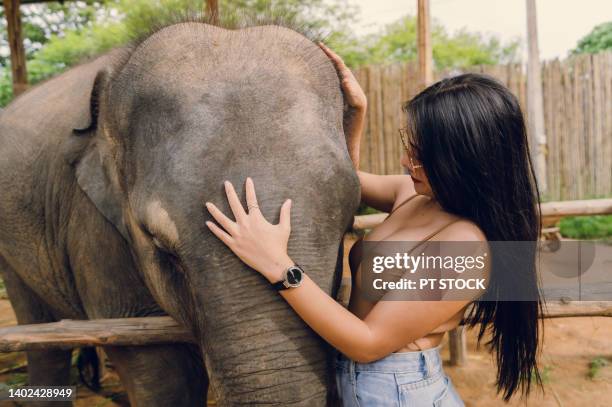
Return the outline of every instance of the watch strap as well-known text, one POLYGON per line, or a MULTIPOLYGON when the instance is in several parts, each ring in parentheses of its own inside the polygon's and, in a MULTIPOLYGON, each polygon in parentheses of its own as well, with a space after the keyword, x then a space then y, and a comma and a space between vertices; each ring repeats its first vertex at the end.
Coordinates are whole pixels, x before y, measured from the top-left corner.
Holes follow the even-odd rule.
POLYGON ((284 280, 282 280, 272 284, 272 287, 276 290, 278 291, 283 290, 288 288, 290 287, 286 287, 284 283, 284 280))
POLYGON ((294 264, 294 265, 287 268, 284 273, 284 278, 278 282, 272 283, 272 287, 276 290, 278 291, 285 290, 291 288, 293 287, 284 283, 286 283, 287 275, 287 271, 292 268, 298 268, 303 275, 305 273, 304 272, 302 268, 298 264, 294 264))

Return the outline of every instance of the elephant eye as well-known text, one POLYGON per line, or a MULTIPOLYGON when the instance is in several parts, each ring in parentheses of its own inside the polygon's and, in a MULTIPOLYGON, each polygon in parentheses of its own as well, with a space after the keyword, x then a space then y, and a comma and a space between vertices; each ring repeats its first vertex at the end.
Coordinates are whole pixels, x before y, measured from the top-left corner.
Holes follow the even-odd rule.
POLYGON ((169 244, 166 240, 161 237, 157 236, 152 236, 152 240, 157 249, 167 254, 175 255, 175 249, 173 245, 169 244))
POLYGON ((158 247, 156 243, 156 246, 158 249, 156 253, 156 256, 162 268, 162 269, 171 271, 172 270, 177 272, 181 274, 185 273, 182 265, 178 258, 174 253, 167 250, 168 249, 158 247))
POLYGON ((154 236, 153 235, 152 240, 155 246, 159 249, 164 251, 168 251, 166 247, 158 237, 154 236))
POLYGON ((145 227, 144 229, 146 233, 158 250, 162 251, 166 253, 172 254, 174 251, 173 245, 169 244, 169 242, 162 236, 158 234, 154 233, 148 228, 145 227))
POLYGON ((176 253, 172 246, 165 243, 163 239, 153 234, 148 230, 146 230, 147 235, 149 236, 155 246, 157 250, 156 256, 164 268, 171 269, 175 270, 180 273, 184 273, 184 271, 176 253))

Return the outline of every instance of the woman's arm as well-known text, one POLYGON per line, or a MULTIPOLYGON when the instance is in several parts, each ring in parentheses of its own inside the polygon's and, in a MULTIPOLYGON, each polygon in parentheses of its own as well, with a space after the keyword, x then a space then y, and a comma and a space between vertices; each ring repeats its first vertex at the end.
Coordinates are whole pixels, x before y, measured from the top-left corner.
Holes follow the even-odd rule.
POLYGON ((347 141, 347 146, 350 157, 356 170, 359 171, 359 158, 361 137, 362 137, 367 109, 367 99, 365 94, 351 71, 345 64, 342 58, 322 43, 320 41, 319 46, 330 59, 334 65, 339 75, 345 98, 349 107, 348 120, 346 124, 345 133, 347 141))
POLYGON ((363 321, 342 306, 318 287, 306 274, 300 287, 281 291, 282 295, 296 312, 309 326, 329 343, 352 360, 363 363, 375 361, 428 334, 448 320, 466 305, 468 301, 438 301, 434 302, 385 300, 377 302, 363 321))
POLYGON ((361 187, 361 200, 367 205, 378 210, 385 212, 390 212, 398 200, 403 200, 416 193, 412 179, 407 175, 378 175, 366 172, 358 171, 361 187))
MULTIPOLYGON (((361 362, 369 362, 385 356, 427 334, 457 313, 469 301, 443 301, 437 302, 399 301, 379 301, 364 320, 359 319, 319 288, 308 276, 304 276, 302 286, 282 291, 281 295, 307 324, 333 346, 353 360, 361 362)), ((236 221, 232 221, 211 203, 206 203, 208 210, 222 228, 211 222, 206 222, 209 229, 233 251, 245 263, 262 274, 272 283, 280 281, 285 270, 294 264, 287 254, 287 245, 290 232, 290 211, 291 201, 287 201, 282 205, 279 224, 273 225, 267 222, 259 210, 252 180, 248 178, 246 184, 247 207, 252 208, 246 213, 231 183, 225 183, 228 200, 236 221)))
POLYGON ((335 66, 340 77, 343 91, 350 109, 345 131, 346 135, 348 152, 359 177, 361 186, 361 200, 367 205, 376 209, 389 212, 400 195, 411 195, 410 191, 406 194, 402 194, 402 189, 414 189, 410 177, 402 175, 395 175, 383 176, 360 171, 360 146, 367 113, 367 99, 365 94, 351 71, 339 56, 323 44, 319 43, 320 47, 327 55, 335 66))

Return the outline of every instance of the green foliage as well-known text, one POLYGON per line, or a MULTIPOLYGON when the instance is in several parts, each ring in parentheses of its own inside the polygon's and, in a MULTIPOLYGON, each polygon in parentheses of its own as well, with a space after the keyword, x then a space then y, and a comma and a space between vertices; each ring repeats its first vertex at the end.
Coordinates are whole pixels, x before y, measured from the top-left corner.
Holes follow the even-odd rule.
POLYGON ((3 299, 8 298, 6 290, 5 284, 1 277, 0 278, 0 299, 3 299))
POLYGON ((591 32, 578 41, 576 48, 571 51, 572 54, 591 53, 597 53, 603 51, 612 49, 612 21, 603 23, 593 28, 591 32))
POLYGON ((502 63, 507 63, 516 62, 518 58, 519 44, 518 40, 504 44, 496 37, 485 37, 481 34, 477 33, 472 33, 462 30, 451 36, 442 31, 438 36, 433 38, 433 56, 435 64, 439 68, 461 68, 476 65, 492 65, 502 63))
POLYGON ((7 387, 11 388, 23 386, 27 384, 28 377, 27 373, 14 373, 9 376, 5 383, 6 386, 7 387))
MULTIPOLYGON (((148 32, 150 28, 183 14, 193 14, 205 9, 205 0, 108 0, 104 3, 88 0, 73 3, 29 6, 22 7, 29 82, 33 84, 52 76, 81 61, 123 44, 148 32)), ((244 14, 251 16, 278 16, 311 30, 323 31, 333 36, 346 37, 342 32, 348 30, 348 24, 356 16, 356 9, 348 4, 348 0, 313 0, 305 2, 298 0, 279 1, 275 0, 225 0, 221 6, 221 19, 230 24, 244 14)), ((13 98, 8 55, 0 55, 0 106, 6 105, 13 98)), ((0 26, 5 36, 4 19, 2 15, 0 26)), ((6 38, 0 37, 0 45, 6 45, 6 38)))
POLYGON ((597 215, 595 216, 569 217, 561 219, 559 225, 562 236, 575 239, 607 239, 612 238, 612 215, 597 215))
POLYGON ((5 106, 12 100, 13 96, 12 82, 11 77, 11 73, 9 69, 0 69, 0 106, 5 106))
POLYGON ((59 37, 55 36, 50 39, 45 47, 40 50, 32 61, 37 62, 42 66, 48 67, 50 71, 54 69, 58 71, 75 64, 85 58, 91 57, 101 53, 128 41, 128 35, 121 23, 112 23, 97 24, 93 25, 86 30, 80 31, 67 31, 63 37, 59 37))
MULTIPOLYGON (((59 55, 49 54, 50 59, 40 52, 48 46, 51 41, 62 41, 66 33, 80 31, 92 25, 93 21, 102 18, 105 10, 99 1, 88 0, 63 4, 53 3, 41 5, 25 5, 21 7, 22 27, 27 63, 28 79, 30 83, 34 84, 51 76, 66 68, 67 64, 59 55)), ((0 106, 6 105, 13 98, 6 21, 3 9, 0 9, 0 49, 6 52, 0 53, 0 106)))
MULTIPOLYGON (((205 10, 205 0, 108 0, 104 2, 89 0, 69 3, 28 6, 23 7, 28 73, 30 83, 34 84, 56 74, 81 61, 123 44, 148 32, 152 26, 185 13, 205 10)), ((387 26, 377 34, 361 36, 350 31, 349 24, 356 19, 357 9, 347 0, 285 0, 224 0, 221 5, 221 20, 230 25, 244 14, 257 17, 279 16, 312 31, 325 35, 325 42, 343 57, 349 66, 355 67, 366 64, 380 64, 415 60, 417 55, 416 44, 416 19, 412 16, 406 16, 387 26)), ((488 37, 463 30, 451 35, 439 23, 434 21, 432 31, 434 65, 439 69, 465 67, 478 64, 495 64, 513 61, 517 58, 518 42, 502 43, 495 37, 488 37)), ((0 106, 6 105, 12 98, 12 89, 6 55, 0 56, 0 106)))
POLYGON ((380 211, 371 207, 370 207, 363 203, 360 203, 359 207, 358 207, 356 215, 366 215, 380 213, 380 211))
MULTIPOLYGON (((519 44, 518 40, 503 44, 497 37, 486 37, 479 33, 472 33, 462 29, 451 36, 442 25, 434 20, 432 26, 432 50, 434 63, 437 69, 454 68, 462 68, 474 65, 514 62, 518 59, 519 44)), ((354 58, 351 54, 347 60, 353 65, 390 63, 417 60, 417 23, 415 17, 408 15, 386 26, 380 33, 367 37, 366 58, 354 58)))
POLYGON ((587 374, 588 378, 592 380, 594 380, 603 368, 609 365, 609 361, 606 359, 602 357, 598 357, 594 359, 589 363, 589 368, 587 374))
MULTIPOLYGON (((102 9, 100 1, 86 0, 88 1, 69 2, 64 4, 52 3, 41 5, 25 5, 21 7, 22 31, 24 38, 24 45, 27 59, 31 58, 52 36, 61 36, 64 31, 68 29, 77 30, 87 26, 98 17, 102 9)), ((6 21, 3 7, 0 11, 0 48, 7 51, 0 54, 0 65, 6 68, 9 64, 8 43, 6 21)))
MULTIPOLYGON (((549 384, 552 380, 552 373, 553 369, 552 367, 548 365, 544 365, 542 369, 540 371, 540 375, 542 382, 542 384, 549 384)), ((532 383, 535 383, 535 374, 532 374, 531 379, 532 383)))

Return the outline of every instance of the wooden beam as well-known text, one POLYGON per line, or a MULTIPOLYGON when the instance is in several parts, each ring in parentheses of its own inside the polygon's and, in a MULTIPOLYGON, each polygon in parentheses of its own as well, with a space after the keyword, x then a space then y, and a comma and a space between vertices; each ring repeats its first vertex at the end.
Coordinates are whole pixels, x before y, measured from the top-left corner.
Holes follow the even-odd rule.
POLYGON ((555 318, 578 317, 612 317, 612 302, 606 301, 589 302, 585 301, 581 302, 580 301, 560 302, 551 302, 546 304, 544 310, 545 318, 555 318))
POLYGON ((419 88, 423 89, 428 86, 433 82, 433 64, 430 22, 430 15, 429 0, 418 0, 417 21, 418 62, 419 72, 419 88))
POLYGON ((13 84, 13 93, 15 97, 26 91, 28 82, 27 78, 26 59, 22 34, 20 8, 20 0, 3 0, 5 14, 7 22, 8 39, 10 50, 11 67, 13 84))
MULTIPOLYGON (((555 202, 546 202, 541 205, 543 225, 551 224, 564 217, 571 216, 578 216, 599 215, 612 214, 612 199, 595 199, 593 200, 559 201, 555 202)), ((354 230, 361 230, 370 229, 382 223, 388 214, 379 212, 378 214, 355 216, 353 227, 354 230)))
MULTIPOLYGON (((0 353, 47 349, 68 349, 87 346, 140 346, 156 344, 179 343, 196 343, 191 333, 171 318, 166 316, 153 317, 105 319, 93 320, 67 320, 51 323, 13 326, 0 329, 0 353)), ((547 305, 543 318, 588 317, 600 316, 605 317, 612 317, 612 302, 572 302, 566 303, 552 302, 547 305)), ((458 341, 456 346, 464 346, 458 341)))
MULTIPOLYGON (((561 302, 557 301, 545 304, 542 317, 546 319, 576 317, 612 317, 612 302, 561 302)), ((462 325, 457 328, 449 331, 449 346, 450 360, 449 362, 451 366, 464 366, 467 362, 468 357, 467 344, 465 333, 466 327, 462 325)))
POLYGON ((547 202, 542 204, 542 216, 557 216, 561 217, 570 216, 595 215, 612 214, 612 199, 594 199, 592 200, 583 200, 567 201, 547 202))
POLYGON ((59 349, 70 349, 75 347, 92 346, 111 346, 144 345, 183 342, 190 343, 196 343, 189 331, 179 325, 176 321, 169 317, 162 316, 159 317, 125 318, 90 320, 63 320, 58 322, 42 324, 22 325, 0 329, 0 352, 8 352, 54 348, 59 349))

